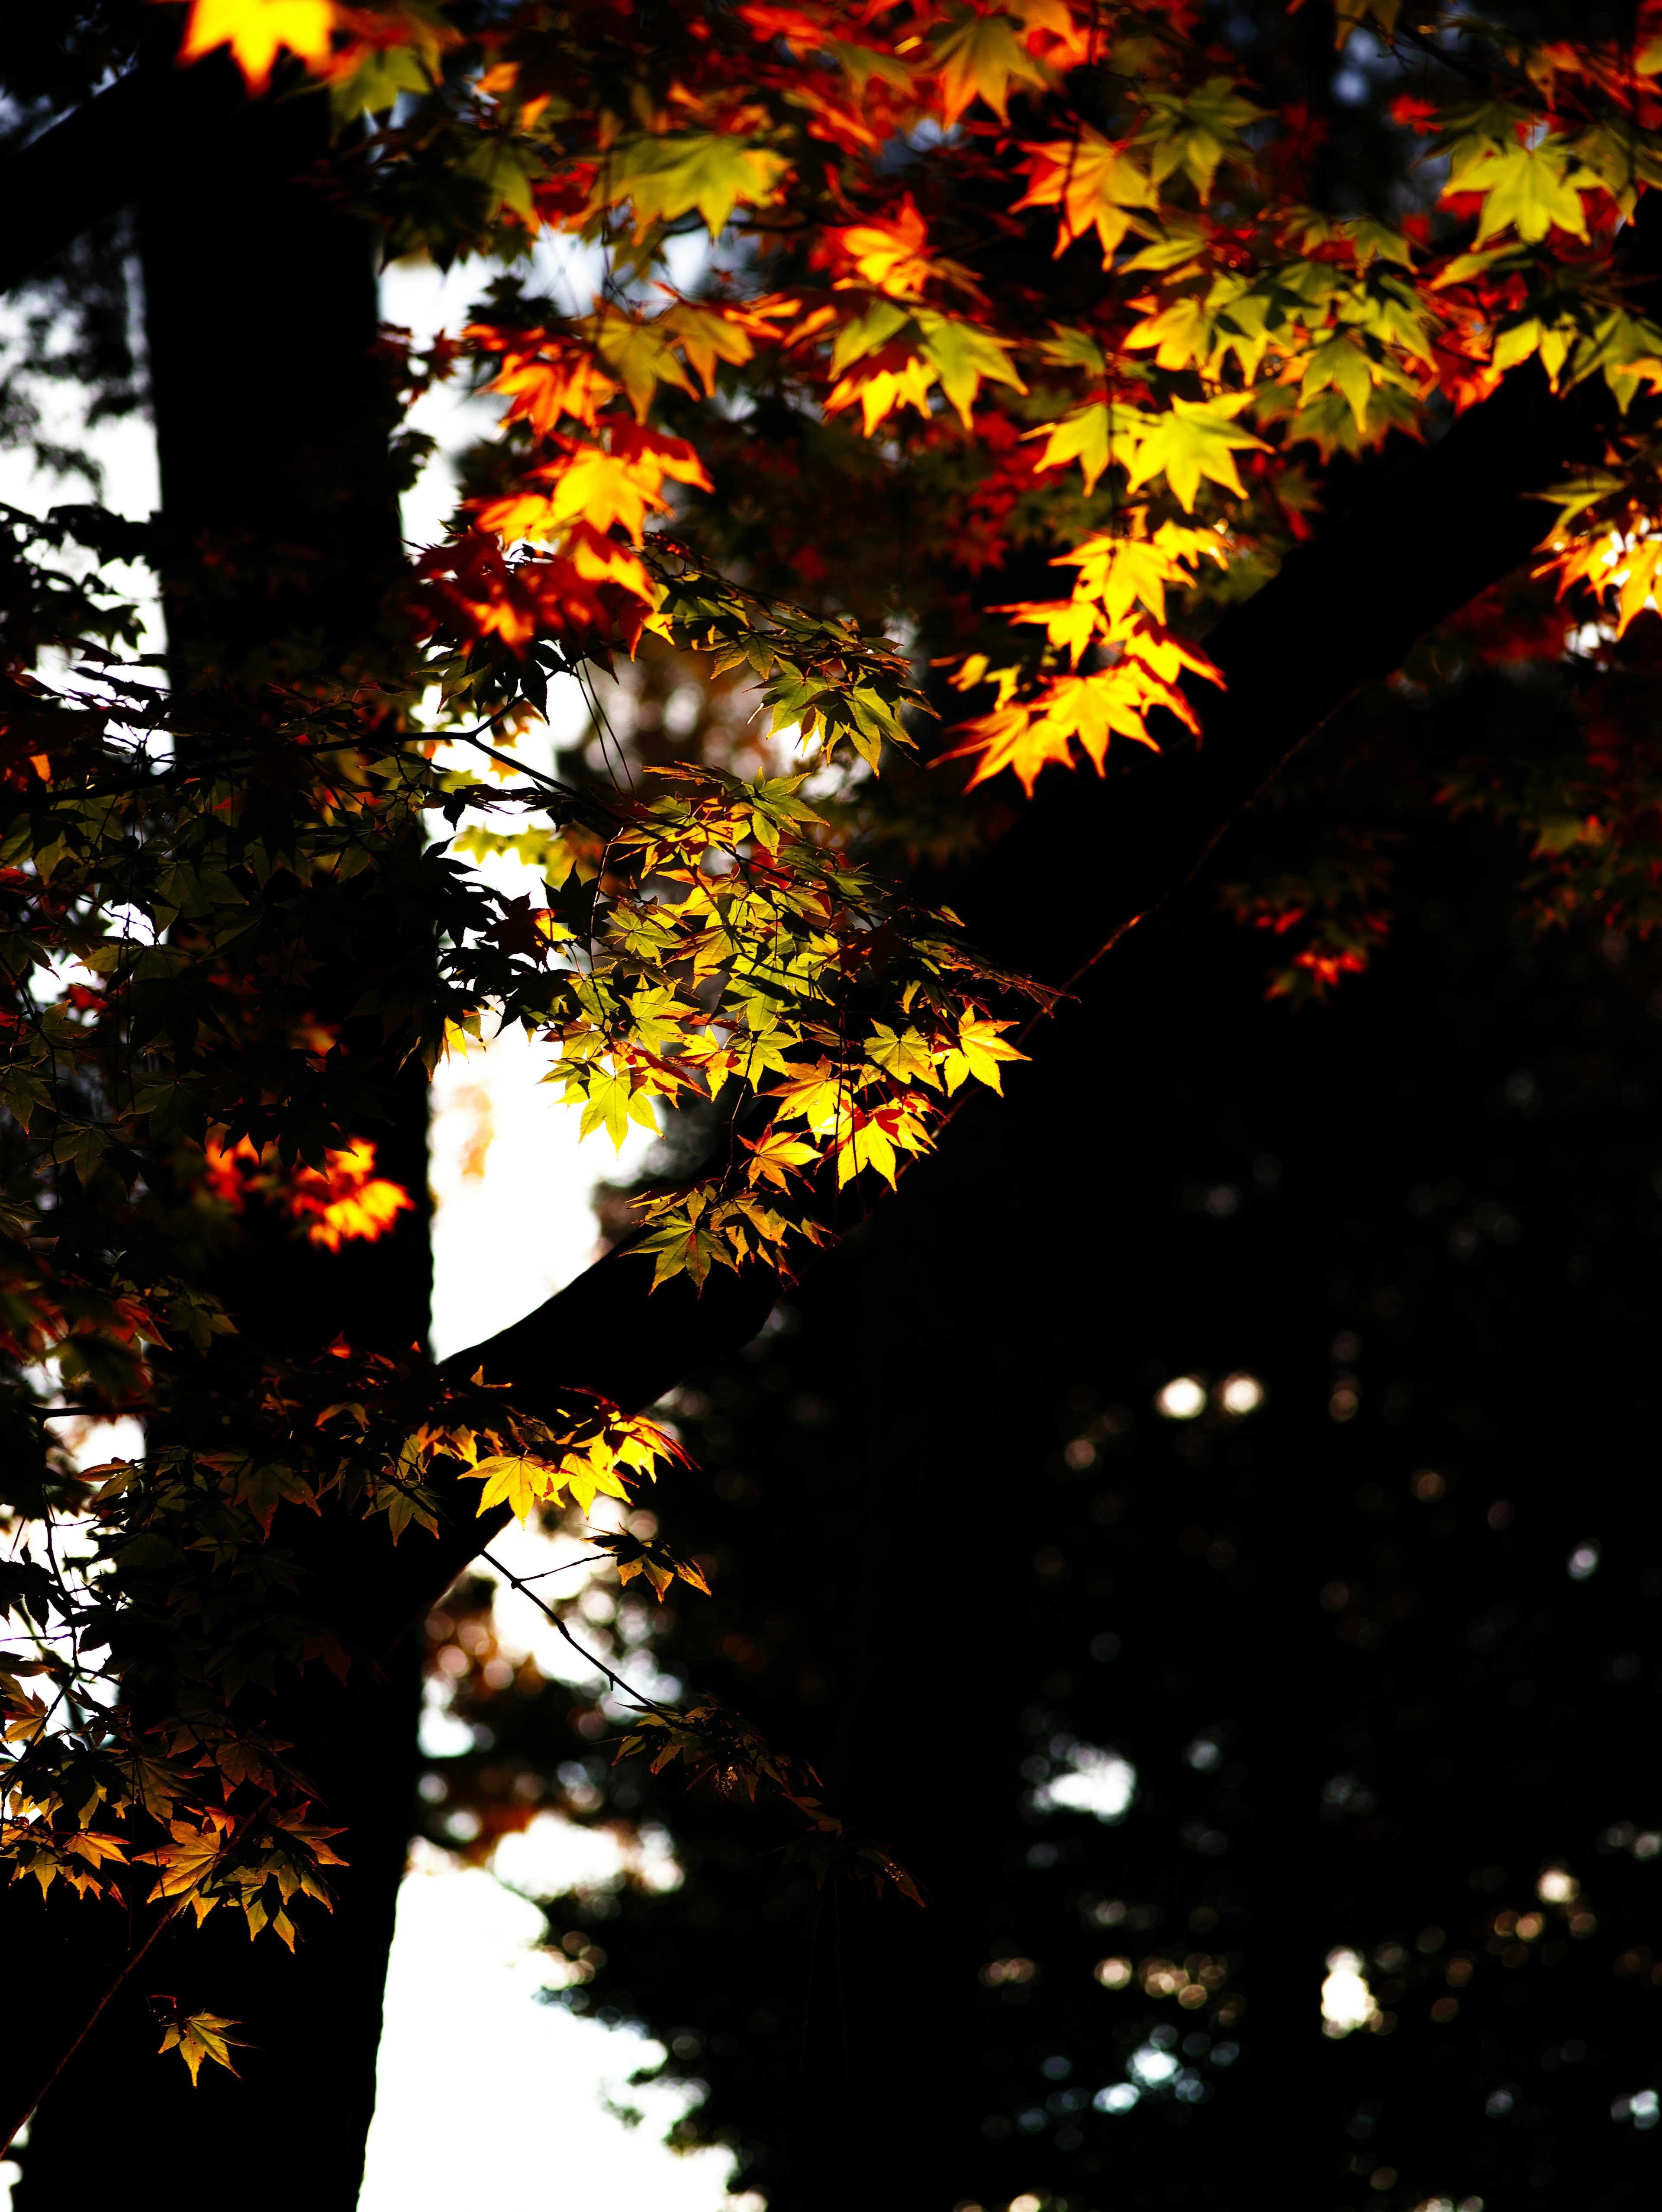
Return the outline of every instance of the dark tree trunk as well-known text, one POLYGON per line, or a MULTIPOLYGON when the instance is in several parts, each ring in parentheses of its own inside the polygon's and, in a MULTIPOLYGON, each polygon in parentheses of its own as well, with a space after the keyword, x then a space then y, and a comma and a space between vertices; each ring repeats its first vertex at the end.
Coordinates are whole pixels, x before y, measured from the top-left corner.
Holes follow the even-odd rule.
MULTIPOLYGON (((141 243, 168 562, 167 602, 176 682, 204 674, 240 685, 283 664, 326 674, 372 659, 380 603, 398 562, 397 511, 387 465, 387 396, 372 352, 378 324, 374 237, 306 179, 326 149, 326 105, 312 97, 249 106, 204 172, 188 166, 155 185, 140 204, 141 243)), ((282 1699, 275 1722, 320 1790, 313 1817, 350 1830, 334 1916, 301 1904, 295 1959, 268 1933, 251 1945, 242 1917, 222 1907, 199 1933, 177 1927, 152 1948, 40 2108, 22 2159, 18 2212, 128 2195, 153 2161, 171 2194, 206 2200, 227 2190, 250 2212, 303 2202, 315 2212, 349 2212, 356 2201, 373 2096, 385 1968, 413 1796, 419 1665, 413 1649, 393 1657, 378 1680, 356 1669, 350 1696, 319 1666, 282 1699), (150 1994, 240 2020, 240 2079, 209 2063, 196 2091, 145 2014, 150 1994)), ((259 1221, 216 1283, 246 1341, 317 1346, 343 1330, 356 1346, 398 1351, 425 1340, 429 1297, 425 1085, 417 1072, 374 1136, 379 1164, 418 1200, 382 1241, 327 1255, 259 1221)), ((15 1888, 0 1894, 0 1927, 13 1998, 30 1992, 30 2057, 46 2072, 126 1958, 134 1931, 117 1911, 15 1888)), ((319 1011, 344 1019, 361 979, 323 977, 319 1011)), ((332 1565, 352 1532, 326 1520, 316 1542, 332 1565)))

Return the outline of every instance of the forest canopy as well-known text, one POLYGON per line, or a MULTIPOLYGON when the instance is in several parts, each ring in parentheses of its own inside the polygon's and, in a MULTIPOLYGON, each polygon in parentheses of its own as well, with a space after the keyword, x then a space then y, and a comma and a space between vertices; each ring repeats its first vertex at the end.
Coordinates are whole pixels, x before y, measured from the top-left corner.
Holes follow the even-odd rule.
MULTIPOLYGON (((354 1832, 325 1782, 417 1624, 508 1521, 620 1513, 594 1536, 621 1583, 721 1607, 675 1497, 686 1448, 650 1411, 693 1364, 752 1339, 776 1302, 1031 1059, 1079 1057, 1118 945, 1230 841, 1208 888, 1265 957, 1253 993, 1324 1007, 1388 951, 1416 841, 1481 827, 1527 927, 1647 933, 1661 916, 1654 730, 1662 414, 1662 9, 1455 11, 921 0, 716 6, 115 0, 44 10, 3 35, 15 319, 6 419, 60 473, 30 391, 68 376, 106 413, 137 404, 123 302, 141 295, 163 505, 137 519, 88 500, 4 513, 0 726, 0 1246, 7 1897, 120 1920, 16 2086, 20 2121, 166 1929, 230 1920, 291 1948, 334 1903, 354 1832), (520 1028, 585 1134, 665 1130, 671 1165, 616 1207, 610 1255, 542 1312, 441 1365, 426 1355, 424 1086, 441 1057, 520 1028), (401 544, 396 505, 431 447, 408 415, 439 388, 491 406, 439 543, 401 544), (470 276, 469 317, 434 340, 377 322, 373 268, 409 258, 470 276), (143 1456, 80 1466, 54 1425, 85 1414, 142 1420, 143 1456), (592 736, 545 769, 535 740, 562 684, 584 697, 592 736), (133 564, 161 592, 166 650, 144 630, 133 564), (497 855, 536 871, 541 902, 496 888, 497 855), (1385 706, 1308 744, 1358 694, 1385 706)), ((782 1814, 794 1862, 921 1898, 904 1838, 869 1835, 790 1744, 714 1697, 659 1705, 597 1661, 632 1714, 614 1747, 782 1814)), ((188 2071, 232 2062, 230 2002, 165 2017, 188 2071)))

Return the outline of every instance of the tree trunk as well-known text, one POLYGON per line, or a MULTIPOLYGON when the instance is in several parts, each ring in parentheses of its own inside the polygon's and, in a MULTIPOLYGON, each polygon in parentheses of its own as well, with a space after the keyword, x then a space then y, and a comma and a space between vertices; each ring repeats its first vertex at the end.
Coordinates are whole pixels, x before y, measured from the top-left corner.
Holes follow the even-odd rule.
MULTIPOLYGON (((378 321, 374 235, 304 179, 326 148, 326 104, 316 96, 250 106, 205 173, 188 167, 155 185, 140 204, 143 262, 164 518, 173 544, 166 596, 175 682, 204 672, 238 683, 281 659, 328 672, 366 658, 399 549, 386 452, 388 396, 372 354, 378 321)), ((412 1647, 349 1693, 316 1665, 282 1700, 275 1721, 321 1792, 312 1817, 350 1829, 334 1916, 301 1903, 295 1959, 267 1934, 251 1945, 242 1917, 223 1908, 201 1930, 170 1929, 132 1975, 39 2110, 22 2159, 18 2212, 130 2194, 152 2160, 172 2194, 205 2200, 228 2189, 251 2212, 305 2203, 314 2212, 350 2212, 356 2201, 374 2092, 382 1990, 415 1783, 419 1661, 412 1647), (237 2018, 252 2047, 238 2053, 239 2079, 209 2063, 196 2090, 145 2014, 150 1994, 237 2018)), ((344 1330, 356 1346, 399 1352, 426 1338, 429 1294, 425 1085, 417 1073, 398 1098, 393 1123, 373 1128, 379 1162, 418 1202, 381 1241, 327 1255, 259 1220, 215 1284, 246 1340, 318 1346, 344 1330)), ((54 1893, 46 1902, 19 1886, 0 1893, 0 1918, 13 1997, 29 1992, 30 2055, 46 2072, 150 1923, 54 1893)), ((344 1018, 362 978, 322 979, 320 1010, 344 1018)), ((329 1565, 354 1547, 337 1516, 316 1532, 329 1565)))

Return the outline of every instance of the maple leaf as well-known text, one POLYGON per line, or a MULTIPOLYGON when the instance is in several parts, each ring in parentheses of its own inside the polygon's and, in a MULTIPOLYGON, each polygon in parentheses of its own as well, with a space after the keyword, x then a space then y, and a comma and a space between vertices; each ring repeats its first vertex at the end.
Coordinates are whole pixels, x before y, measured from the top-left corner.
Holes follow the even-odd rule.
POLYGON ((649 1582, 660 1603, 678 1578, 706 1595, 711 1595, 707 1579, 697 1562, 685 1558, 657 1538, 643 1540, 624 1532, 602 1532, 590 1535, 597 1547, 609 1553, 618 1567, 620 1583, 624 1583, 639 1575, 649 1582))
POLYGON ((747 1168, 747 1179, 753 1184, 764 1181, 782 1190, 788 1189, 792 1170, 811 1164, 819 1158, 815 1146, 782 1130, 771 1128, 759 1139, 741 1139, 752 1156, 747 1168))
MULTIPOLYGON (((689 442, 654 432, 626 419, 606 421, 611 448, 574 443, 563 459, 530 471, 526 484, 546 487, 540 491, 529 489, 479 503, 477 511, 480 527, 508 539, 551 537, 580 521, 586 535, 574 541, 574 550, 601 552, 606 530, 619 523, 637 543, 648 509, 667 510, 661 486, 669 477, 705 489, 713 489, 700 459, 689 442)), ((646 575, 636 564, 643 593, 648 588, 646 575)))
POLYGON ((1576 185, 1598 181, 1591 173, 1571 168, 1563 144, 1549 138, 1536 146, 1457 142, 1443 197, 1473 191, 1485 195, 1476 232, 1477 245, 1511 223, 1526 243, 1538 242, 1555 226, 1585 240, 1587 234, 1586 214, 1576 185))
POLYGON ((526 1452, 490 1455, 468 1471, 468 1479, 479 1479, 484 1483, 478 1509, 479 1517, 498 1504, 505 1504, 521 1523, 528 1519, 539 1503, 559 1494, 559 1470, 540 1457, 526 1452))
POLYGON ((776 1091, 763 1094, 777 1101, 775 1117, 779 1120, 803 1119, 813 1131, 825 1130, 834 1120, 845 1091, 845 1079, 840 1070, 823 1060, 808 1068, 793 1069, 790 1080, 776 1091))
POLYGON ((113 1761, 121 1784, 118 1800, 137 1807, 159 1820, 170 1820, 178 1800, 186 1788, 180 1770, 167 1761, 134 1752, 113 1761))
POLYGON ((882 1105, 869 1113, 857 1107, 847 1107, 838 1118, 836 1157, 839 1188, 868 1167, 873 1169, 893 1188, 896 1184, 896 1149, 916 1153, 928 1150, 932 1143, 922 1122, 904 1102, 882 1105))
POLYGON ((1316 349, 1306 366, 1300 392, 1300 403, 1306 403, 1318 392, 1330 387, 1341 391, 1351 406, 1359 430, 1365 428, 1378 371, 1354 333, 1339 332, 1316 349))
POLYGON ((1611 574, 1610 581, 1620 586, 1616 635, 1621 637, 1638 614, 1654 605, 1659 568, 1662 567, 1662 537, 1650 537, 1641 541, 1611 574))
POLYGON ((1103 402, 1092 402, 1071 411, 1056 422, 1042 425, 1025 434, 1029 438, 1046 436, 1049 441, 1035 468, 1040 472, 1077 459, 1081 465, 1087 497, 1112 459, 1116 428, 1123 429, 1127 410, 1112 410, 1103 402))
POLYGON ((955 1093, 964 1082, 971 1077, 1002 1095, 999 1062, 1023 1060, 1030 1057, 1003 1040, 1001 1031, 1016 1025, 1014 1021, 985 1019, 967 1010, 959 1017, 958 1048, 947 1054, 941 1066, 948 1093, 955 1093))
POLYGON ((155 1869, 157 1878, 152 1897, 189 1898, 199 1924, 219 1899, 204 1893, 203 1885, 213 1875, 225 1856, 227 1818, 210 1812, 196 1821, 172 1818, 167 1823, 174 1842, 144 1852, 144 1863, 155 1869))
POLYGON ((108 1863, 127 1864, 127 1848, 121 1838, 90 1830, 81 1830, 71 1832, 63 1838, 64 1849, 87 1860, 95 1867, 108 1863))
POLYGON ((246 1466, 237 1481, 234 1494, 237 1503, 247 1505, 268 1537, 277 1505, 284 1501, 308 1505, 315 1513, 321 1510, 314 1488, 306 1476, 288 1464, 274 1460, 246 1466))
POLYGON ((869 439, 880 422, 898 406, 909 406, 927 418, 928 412, 928 393, 936 380, 936 371, 907 340, 897 340, 857 362, 837 384, 823 402, 824 412, 830 416, 858 402, 861 407, 863 433, 869 439))
POLYGON ((400 1185, 373 1174, 376 1155, 374 1143, 359 1139, 346 1148, 326 1151, 323 1170, 298 1166, 286 1181, 277 1181, 275 1195, 291 1218, 302 1224, 307 1240, 334 1251, 345 1241, 373 1241, 387 1231, 400 1212, 412 1208, 414 1201, 400 1185))
POLYGON ((629 1496, 627 1486, 618 1474, 610 1449, 598 1443, 587 1455, 572 1453, 561 1462, 560 1486, 569 1489, 573 1499, 586 1515, 592 1510, 594 1497, 600 1493, 626 1502, 629 1496))
POLYGON ((898 1033, 886 1023, 874 1023, 863 1045, 867 1061, 902 1084, 919 1080, 933 1085, 936 1082, 933 1060, 927 1042, 918 1030, 910 1027, 898 1033))
MULTIPOLYGON (((541 1502, 557 1502, 567 1489, 586 1513, 598 1493, 627 1501, 629 1490, 617 1470, 618 1454, 603 1435, 584 1448, 569 1449, 555 1462, 546 1454, 525 1451, 495 1455, 480 1461, 466 1475, 484 1483, 477 1512, 480 1516, 498 1504, 506 1504, 519 1521, 526 1522, 541 1502)), ((670 1442, 655 1430, 653 1433, 667 1450, 670 1442)))
MULTIPOLYGON (((1160 624, 1165 622, 1166 586, 1190 581, 1186 564, 1206 557, 1226 568, 1229 558, 1227 543, 1216 532, 1166 522, 1149 540, 1117 534, 1099 534, 1085 540, 1071 552, 1055 556, 1050 565, 1078 567, 1075 596, 1099 603, 1114 630, 1123 626, 1140 605, 1160 624)), ((1128 525, 1137 520, 1135 510, 1125 519, 1128 525)))
POLYGON ((618 394, 618 386, 600 370, 588 346, 540 330, 521 332, 507 331, 490 325, 473 324, 464 328, 463 338, 483 349, 500 353, 502 366, 485 390, 507 397, 503 422, 523 418, 542 436, 555 431, 562 417, 569 415, 593 430, 599 410, 618 394))
POLYGON ((672 1211, 664 1215, 647 1235, 636 1241, 633 1249, 655 1257, 653 1288, 684 1272, 690 1275, 696 1287, 702 1287, 713 1265, 734 1267, 737 1256, 718 1224, 681 1211, 672 1211))
POLYGON ((1157 367, 1177 370, 1205 362, 1213 352, 1216 320, 1200 300, 1185 296, 1173 301, 1159 313, 1145 318, 1127 332, 1124 343, 1128 350, 1154 349, 1157 367))
POLYGON ((638 1085, 633 1072, 627 1068, 615 1073, 596 1066, 586 1071, 582 1081, 572 1087, 584 1100, 579 1138, 584 1138, 603 1125, 619 1151, 632 1123, 658 1133, 658 1123, 648 1091, 638 1085))
POLYGON ((721 131, 627 140, 613 149, 603 182, 596 184, 600 202, 630 200, 634 204, 636 240, 643 240, 655 221, 670 221, 696 208, 714 239, 726 228, 736 204, 765 203, 788 164, 783 156, 721 131))
POLYGON ((234 2018, 204 2012, 188 2015, 177 2015, 167 2021, 158 2056, 177 2047, 188 2069, 193 2086, 198 2086, 199 2067, 206 2057, 234 2074, 238 2072, 229 2055, 230 2047, 249 2047, 247 2039, 234 2037, 228 2032, 240 2022, 234 2018))
POLYGON ((1024 393, 1027 389, 1009 361, 1008 343, 971 323, 919 309, 916 318, 921 333, 922 354, 938 374, 942 391, 968 431, 972 428, 971 409, 983 380, 1001 384, 1024 393))
POLYGON ((696 387, 680 356, 677 332, 665 317, 646 318, 630 315, 609 307, 608 313, 590 319, 596 350, 624 386, 639 422, 645 423, 659 383, 665 382, 696 397, 696 387))
POLYGON ((1082 596, 1065 601, 1008 603, 990 608, 989 611, 1012 615, 1020 623, 1044 623, 1050 646, 1068 650, 1071 665, 1076 667, 1084 651, 1103 625, 1102 611, 1088 599, 1082 596))
POLYGON ((947 27, 934 34, 932 47, 939 76, 941 113, 950 127, 977 96, 1003 121, 1008 121, 1008 102, 1012 86, 1044 87, 1048 75, 1028 52, 1022 37, 1022 26, 1007 14, 977 12, 959 6, 947 27))
POLYGON ((715 392, 717 361, 738 367, 754 357, 753 334, 760 331, 774 336, 764 318, 753 307, 748 313, 738 307, 679 301, 659 319, 672 331, 689 365, 702 383, 707 395, 715 392))
POLYGON ((1253 398, 1251 393, 1217 395, 1199 403, 1172 398, 1168 413, 1153 418, 1152 427, 1141 429, 1135 458, 1127 474, 1130 489, 1162 472, 1185 512, 1191 512, 1202 476, 1245 497, 1233 456, 1235 449, 1269 450, 1263 441, 1239 427, 1232 418, 1253 398))
POLYGON ((1013 208, 1056 205, 1061 210, 1054 256, 1059 258, 1075 239, 1095 227, 1105 257, 1116 252, 1129 225, 1132 209, 1156 207, 1159 197, 1147 172, 1127 153, 1125 143, 1110 141, 1087 124, 1081 124, 1077 138, 1032 145, 1025 149, 1025 161, 1031 180, 1028 191, 1013 208))
POLYGON ((1239 93, 1231 78, 1216 74, 1190 93, 1179 94, 1150 91, 1145 99, 1151 120, 1132 143, 1151 148, 1151 173, 1157 183, 1181 167, 1194 183, 1202 203, 1209 198, 1216 168, 1227 154, 1245 153, 1239 132, 1267 112, 1239 93))
POLYGON ((1072 766, 1071 743, 1076 738, 1100 775, 1111 738, 1116 732, 1159 751, 1147 725, 1150 708, 1162 706, 1195 730, 1198 726, 1195 710, 1172 678, 1184 666, 1219 684, 1223 678, 1209 659, 1165 633, 1154 638, 1144 634, 1128 638, 1122 659, 1113 666, 1086 675, 1064 675, 1050 681, 1030 701, 1012 701, 965 726, 965 740, 943 758, 970 757, 977 762, 971 788, 1008 768, 1019 777, 1029 796, 1044 765, 1072 766))
POLYGON ((332 55, 335 10, 331 0, 193 0, 179 57, 181 64, 192 62, 227 44, 253 94, 265 92, 279 52, 287 49, 315 70, 327 64, 332 55))
POLYGON ((908 191, 897 209, 886 219, 826 230, 823 247, 815 250, 818 259, 841 259, 875 289, 902 300, 914 299, 931 282, 943 282, 972 292, 977 289, 967 269, 932 252, 925 222, 908 191))

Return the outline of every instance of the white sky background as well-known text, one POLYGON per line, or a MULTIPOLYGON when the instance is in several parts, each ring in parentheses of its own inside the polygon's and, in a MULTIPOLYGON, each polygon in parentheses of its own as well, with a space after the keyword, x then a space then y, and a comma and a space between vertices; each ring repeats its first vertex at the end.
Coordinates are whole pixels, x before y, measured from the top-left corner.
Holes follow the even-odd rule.
MULTIPOLYGON (((662 2057, 657 2045, 537 2001, 549 1972, 535 1948, 542 1917, 522 1893, 615 1880, 620 1869, 615 1843, 544 1814, 498 1851, 502 1881, 422 1848, 403 1887, 390 1965, 378 2094, 359 2212, 453 2212, 458 2202, 509 2212, 763 2212, 761 2198, 729 2196, 726 2153, 671 2154, 661 2138, 685 2106, 681 2092, 628 2089, 630 2072, 662 2057), (606 2109, 609 2098, 643 2112, 643 2123, 630 2129, 606 2109)), ((598 1233, 588 1199, 595 1181, 636 1173, 649 1139, 634 1131, 618 1159, 603 1133, 578 1147, 576 1115, 539 1082, 552 1055, 516 1033, 441 1068, 433 1092, 434 1350, 440 1356, 492 1334, 573 1279, 592 1259, 598 1233)), ((156 460, 148 424, 105 424, 87 436, 67 404, 58 428, 86 444, 106 465, 104 504, 132 518, 157 507, 156 460)), ((387 272, 383 313, 423 336, 461 324, 483 281, 478 270, 401 267, 387 272)), ((498 1614, 504 1646, 533 1650, 547 1673, 581 1681, 582 1670, 523 1600, 508 1595, 498 1614)), ((453 478, 441 451, 405 505, 405 536, 420 544, 441 537, 453 478)), ((440 391, 418 410, 416 422, 452 451, 490 422, 489 408, 440 391)), ((25 455, 0 453, 0 501, 36 512, 87 490, 37 477, 25 455)), ((563 1549, 520 1532, 492 1547, 521 1573, 563 1556, 563 1549)), ((645 1877, 667 1887, 676 1878, 665 1839, 648 1838, 645 1877)), ((575 732, 582 714, 574 686, 550 699, 561 737, 575 732)), ((125 1424, 83 1440, 96 1456, 140 1448, 125 1424)), ((459 1725, 434 1705, 423 1724, 428 1749, 440 1753, 459 1725)), ((490 872, 512 895, 538 881, 511 860, 490 872)), ((0 2212, 9 2212, 14 2166, 0 2163, 0 2212)))

